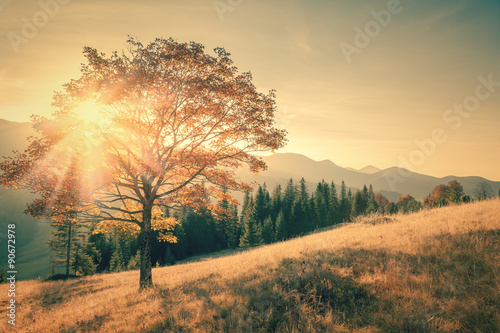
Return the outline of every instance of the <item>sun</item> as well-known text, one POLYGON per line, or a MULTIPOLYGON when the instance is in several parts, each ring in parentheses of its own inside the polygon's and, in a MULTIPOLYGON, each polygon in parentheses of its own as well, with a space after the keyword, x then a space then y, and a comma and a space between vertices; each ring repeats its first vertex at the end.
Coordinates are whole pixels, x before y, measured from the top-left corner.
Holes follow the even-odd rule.
POLYGON ((74 110, 75 114, 82 120, 87 124, 98 124, 98 125, 102 123, 104 118, 103 109, 102 105, 97 104, 95 100, 86 100, 79 104, 74 110))

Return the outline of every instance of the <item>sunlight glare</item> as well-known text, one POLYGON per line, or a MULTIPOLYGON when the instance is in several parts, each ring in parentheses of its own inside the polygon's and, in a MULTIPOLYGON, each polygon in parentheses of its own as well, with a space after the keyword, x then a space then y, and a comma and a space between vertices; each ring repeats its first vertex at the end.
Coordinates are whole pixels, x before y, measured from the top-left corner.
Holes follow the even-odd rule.
POLYGON ((87 100, 83 102, 77 107, 76 107, 74 111, 78 117, 86 122, 87 124, 92 123, 98 125, 102 123, 103 119, 103 109, 102 105, 97 104, 95 100, 87 100))

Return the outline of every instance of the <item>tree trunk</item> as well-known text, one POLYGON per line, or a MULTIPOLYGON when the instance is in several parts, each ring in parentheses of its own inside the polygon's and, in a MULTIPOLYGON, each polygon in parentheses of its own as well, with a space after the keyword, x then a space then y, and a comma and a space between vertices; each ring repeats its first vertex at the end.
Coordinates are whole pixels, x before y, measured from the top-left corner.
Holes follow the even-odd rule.
POLYGON ((141 226, 140 239, 140 289, 145 289, 152 286, 153 282, 152 281, 151 253, 151 208, 144 210, 143 215, 143 222, 141 226))
POLYGON ((70 261, 71 241, 72 224, 70 223, 69 222, 68 236, 67 252, 66 267, 66 278, 68 278, 69 277, 70 261))

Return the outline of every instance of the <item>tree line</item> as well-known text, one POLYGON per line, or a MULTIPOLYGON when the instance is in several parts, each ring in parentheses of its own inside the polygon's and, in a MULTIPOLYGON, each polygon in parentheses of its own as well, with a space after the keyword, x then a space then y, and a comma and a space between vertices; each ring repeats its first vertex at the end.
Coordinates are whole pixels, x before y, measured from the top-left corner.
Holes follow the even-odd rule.
MULTIPOLYGON (((152 250, 151 259, 152 265, 161 266, 170 265, 189 257, 227 249, 251 247, 281 241, 308 233, 315 230, 354 220, 358 217, 375 213, 385 214, 410 213, 422 209, 469 202, 473 199, 463 192, 463 186, 454 180, 445 185, 439 185, 420 202, 409 195, 403 195, 395 202, 390 202, 384 195, 374 192, 371 184, 353 192, 342 182, 339 191, 333 182, 320 181, 314 190, 310 192, 303 177, 297 184, 292 178, 283 186, 278 184, 270 192, 265 184, 258 186, 254 192, 246 191, 240 212, 237 206, 224 198, 215 204, 222 208, 218 213, 203 207, 196 210, 187 206, 174 210, 165 210, 165 217, 175 217, 179 222, 172 232, 176 240, 172 243, 159 241, 159 231, 154 231, 151 237, 152 250)), ((116 272, 138 268, 140 262, 138 237, 124 230, 105 234, 93 234, 96 225, 54 223, 53 237, 47 243, 53 251, 53 265, 52 274, 57 273, 57 265, 64 264, 68 275, 70 267, 77 275, 89 275, 100 272, 116 272)), ((481 200, 492 196, 492 192, 482 182, 476 186, 476 199, 481 200)))

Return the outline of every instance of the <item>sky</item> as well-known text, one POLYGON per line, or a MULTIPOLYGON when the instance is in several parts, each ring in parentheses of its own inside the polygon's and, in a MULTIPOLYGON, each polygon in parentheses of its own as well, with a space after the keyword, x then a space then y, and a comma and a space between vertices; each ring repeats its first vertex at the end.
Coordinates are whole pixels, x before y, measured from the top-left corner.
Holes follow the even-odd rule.
POLYGON ((208 52, 218 46, 226 48, 240 72, 252 72, 255 86, 264 93, 271 89, 277 90, 277 126, 288 131, 289 144, 279 152, 301 153, 315 160, 329 159, 338 165, 358 169, 370 164, 382 169, 397 166, 433 176, 480 176, 500 182, 500 1, 430 0, 349 1, 319 0, 144 0, 140 1, 116 0, 0 0, 0 118, 20 122, 30 121, 30 114, 50 115, 53 111, 51 104, 54 91, 61 90, 63 84, 79 77, 84 45, 105 53, 124 50, 128 34, 146 44, 158 37, 171 37, 180 42, 194 41, 203 44, 208 52))

